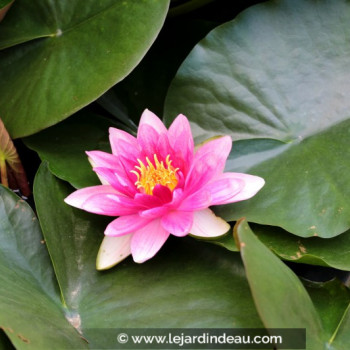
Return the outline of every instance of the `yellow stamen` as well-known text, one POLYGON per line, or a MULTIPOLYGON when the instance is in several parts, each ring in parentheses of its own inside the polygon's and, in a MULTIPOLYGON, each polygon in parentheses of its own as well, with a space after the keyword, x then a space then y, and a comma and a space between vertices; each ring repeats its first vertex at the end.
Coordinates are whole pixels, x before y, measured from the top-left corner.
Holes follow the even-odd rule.
POLYGON ((135 170, 131 170, 137 177, 135 184, 142 192, 152 195, 154 187, 158 184, 165 186, 172 190, 177 186, 178 180, 176 174, 179 168, 174 168, 171 164, 170 155, 167 156, 165 160, 166 165, 164 165, 163 161, 159 162, 156 154, 154 154, 154 165, 146 156, 147 167, 139 158, 138 160, 139 166, 135 166, 135 170))

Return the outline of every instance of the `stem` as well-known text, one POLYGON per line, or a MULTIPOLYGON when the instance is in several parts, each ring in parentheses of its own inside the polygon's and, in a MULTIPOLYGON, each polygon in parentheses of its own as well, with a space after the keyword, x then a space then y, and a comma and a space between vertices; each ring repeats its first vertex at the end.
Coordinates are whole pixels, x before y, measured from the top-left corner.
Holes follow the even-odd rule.
POLYGON ((8 179, 7 175, 6 162, 4 158, 2 156, 0 159, 0 167, 1 183, 6 187, 8 187, 8 179))

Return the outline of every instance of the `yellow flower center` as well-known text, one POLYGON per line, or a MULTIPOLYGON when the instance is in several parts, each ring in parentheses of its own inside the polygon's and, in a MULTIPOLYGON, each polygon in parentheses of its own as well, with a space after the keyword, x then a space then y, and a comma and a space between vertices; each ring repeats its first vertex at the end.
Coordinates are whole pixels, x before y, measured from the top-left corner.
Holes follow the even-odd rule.
POLYGON ((147 166, 139 159, 138 160, 139 166, 135 166, 136 170, 130 170, 137 176, 137 180, 135 183, 138 189, 147 194, 152 195, 154 187, 158 184, 165 186, 172 190, 177 186, 178 180, 176 174, 179 168, 174 168, 171 164, 170 155, 167 156, 165 160, 165 166, 162 160, 160 163, 155 153, 154 155, 154 165, 146 156, 147 166))

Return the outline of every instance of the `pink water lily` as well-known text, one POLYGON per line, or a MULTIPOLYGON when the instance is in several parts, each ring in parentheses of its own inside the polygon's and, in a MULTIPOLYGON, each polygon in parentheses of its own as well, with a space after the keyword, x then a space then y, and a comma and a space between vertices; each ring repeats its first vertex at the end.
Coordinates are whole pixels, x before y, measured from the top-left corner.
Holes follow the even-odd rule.
POLYGON ((223 172, 232 144, 231 138, 227 136, 218 137, 205 143, 195 150, 189 122, 185 116, 179 115, 167 130, 161 120, 149 110, 145 110, 141 118, 137 138, 119 129, 110 128, 110 142, 113 154, 97 151, 91 151, 87 153, 94 170, 100 178, 102 185, 85 188, 76 191, 65 199, 66 203, 93 213, 118 217, 107 226, 104 238, 98 256, 97 269, 105 269, 113 266, 131 254, 135 262, 141 263, 153 257, 159 250, 171 234, 180 237, 191 235, 203 237, 216 237, 224 234, 230 229, 229 225, 210 210, 209 206, 236 202, 248 199, 255 195, 264 185, 264 180, 259 177, 241 173, 223 172))

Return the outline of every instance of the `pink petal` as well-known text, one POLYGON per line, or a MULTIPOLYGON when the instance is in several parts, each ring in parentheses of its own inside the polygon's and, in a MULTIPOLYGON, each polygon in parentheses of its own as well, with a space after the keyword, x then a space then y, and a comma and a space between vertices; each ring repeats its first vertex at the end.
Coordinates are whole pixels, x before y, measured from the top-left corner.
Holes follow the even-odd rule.
MULTIPOLYGON (((117 157, 111 154, 105 153, 107 152, 95 151, 90 151, 85 153, 88 155, 88 159, 93 168, 100 167, 104 167, 110 169, 114 169, 116 170, 121 168, 120 163, 117 157)), ((103 185, 109 185, 110 183, 109 181, 104 178, 104 177, 97 173, 97 175, 99 179, 103 185)))
POLYGON ((207 208, 211 205, 212 200, 210 192, 204 189, 200 190, 195 193, 191 195, 186 197, 182 202, 178 208, 179 210, 186 211, 195 211, 207 208))
POLYGON ((146 109, 142 115, 139 125, 137 136, 137 140, 142 150, 144 158, 148 156, 152 162, 153 160, 153 155, 156 153, 160 161, 164 160, 169 153, 170 149, 167 134, 167 129, 159 118, 153 113, 146 109))
POLYGON ((146 194, 138 193, 137 193, 134 198, 135 202, 138 205, 144 207, 145 209, 150 208, 152 208, 162 206, 163 203, 161 199, 156 196, 146 194))
POLYGON ((145 219, 136 214, 133 215, 129 215, 121 216, 118 218, 114 220, 109 224, 104 232, 106 236, 119 236, 131 233, 143 227, 149 223, 150 221, 149 219, 145 219))
POLYGON ((194 236, 203 237, 217 237, 222 235, 228 232, 230 228, 229 224, 221 218, 216 216, 210 209, 203 209, 205 210, 198 211, 194 213, 194 217, 193 224, 190 230, 190 234, 194 236))
POLYGON ((173 159, 186 175, 189 165, 192 163, 194 150, 194 144, 190 126, 188 120, 185 116, 180 114, 173 122, 169 128, 168 135, 169 142, 174 152, 173 159), (181 164, 179 164, 181 159, 181 164))
POLYGON ((131 170, 134 170, 135 165, 138 165, 137 159, 141 157, 141 151, 136 138, 129 134, 121 130, 114 128, 110 128, 110 141, 112 149, 113 154, 117 156, 119 160, 121 165, 124 169, 125 174, 132 180, 135 176, 130 173, 131 170))
MULTIPOLYGON (((132 179, 133 174, 126 170, 121 161, 121 157, 115 156, 115 155, 100 151, 90 151, 86 152, 89 158, 90 162, 94 168, 105 168, 113 170, 120 184, 124 186, 134 187, 134 182, 137 181, 132 179)), ((135 165, 132 163, 132 167, 135 165)), ((102 182, 101 176, 99 176, 102 182)))
POLYGON ((197 149, 194 156, 199 158, 208 153, 214 153, 214 154, 218 161, 218 166, 222 167, 218 171, 223 171, 227 158, 230 153, 232 146, 232 140, 230 136, 222 136, 210 140, 206 142, 197 149))
POLYGON ((109 237, 105 236, 100 247, 97 257, 96 266, 97 270, 105 270, 110 268, 114 266, 123 260, 131 254, 131 242, 132 234, 126 235, 119 237, 109 237))
POLYGON ((149 160, 153 162, 153 155, 156 154, 159 158, 158 145, 158 140, 160 136, 159 135, 157 131, 151 126, 147 124, 144 124, 139 126, 138 131, 138 142, 142 150, 143 158, 142 156, 142 160, 146 165, 145 161, 145 157, 148 156, 149 160))
POLYGON ((117 192, 113 187, 106 185, 102 185, 100 186, 88 187, 76 191, 66 198, 65 203, 92 213, 110 216, 116 216, 133 214, 142 209, 136 205, 133 199, 117 192))
MULTIPOLYGON (((159 160, 163 160, 165 162, 166 157, 169 155, 171 155, 171 149, 168 138, 167 134, 161 133, 163 134, 159 134, 157 143, 156 147, 157 153, 159 156, 159 160)), ((175 158, 171 158, 172 162, 172 164, 175 168, 179 166, 175 163, 176 159, 175 158)))
POLYGON ((136 231, 133 236, 131 242, 131 250, 134 261, 138 263, 142 263, 147 260, 153 257, 159 250, 163 245, 168 238, 170 234, 162 227, 160 220, 152 220, 149 224, 142 228, 136 231))
POLYGON ((86 154, 88 155, 90 163, 91 163, 93 167, 103 167, 113 169, 120 169, 120 163, 118 157, 112 154, 100 151, 87 151, 86 154))
POLYGON ((176 236, 182 237, 188 234, 191 227, 192 227, 193 221, 193 212, 188 212, 172 211, 162 217, 161 222, 162 225, 165 230, 176 236))
MULTIPOLYGON (((240 191, 229 200, 224 203, 232 203, 248 199, 252 197, 264 186, 265 182, 263 178, 256 176, 247 174, 239 173, 224 173, 223 175, 233 183, 237 182, 241 182, 241 187, 240 191)), ((224 204, 223 202, 219 204, 224 204)))
POLYGON ((124 151, 128 151, 134 154, 139 152, 139 147, 136 138, 128 133, 122 130, 116 128, 110 127, 109 130, 109 137, 112 150, 113 154, 118 155, 124 155, 124 151))
POLYGON ((216 205, 229 203, 233 202, 235 198, 240 192, 244 188, 245 184, 243 180, 239 178, 233 177, 230 175, 234 173, 223 173, 220 177, 204 186, 203 190, 209 191, 211 194, 211 205, 216 205))
POLYGON ((128 178, 122 177, 123 173, 118 172, 111 169, 100 167, 96 167, 92 169, 96 172, 100 179, 102 183, 111 185, 114 188, 119 192, 131 197, 132 197, 137 193, 136 186, 131 183, 128 178))
POLYGON ((185 197, 185 195, 182 188, 176 188, 172 193, 173 198, 172 201, 168 206, 172 208, 177 208, 182 202, 185 197))
POLYGON ((139 137, 140 127, 144 125, 147 125, 152 127, 158 134, 167 133, 167 130, 162 121, 153 113, 147 109, 146 108, 141 117, 139 125, 139 131, 137 137, 138 139, 139 137))
POLYGON ((141 217, 151 219, 155 219, 160 217, 164 215, 169 212, 170 209, 166 206, 159 206, 161 207, 157 207, 150 209, 140 211, 139 214, 141 217))
POLYGON ((159 184, 155 186, 153 190, 153 196, 154 196, 158 197, 161 201, 163 203, 167 203, 171 201, 172 199, 172 191, 167 187, 159 184))
POLYGON ((224 169, 226 161, 232 146, 232 142, 230 136, 224 136, 219 138, 209 141, 199 148, 195 155, 194 160, 186 180, 185 189, 190 192, 195 192, 204 186, 208 182, 218 176, 224 169))
POLYGON ((82 207, 87 200, 91 197, 97 194, 103 195, 104 194, 118 194, 119 192, 115 190, 112 186, 108 185, 99 185, 97 186, 88 187, 81 189, 80 189, 72 193, 67 197, 64 200, 66 203, 72 206, 83 209, 82 208, 82 207))

